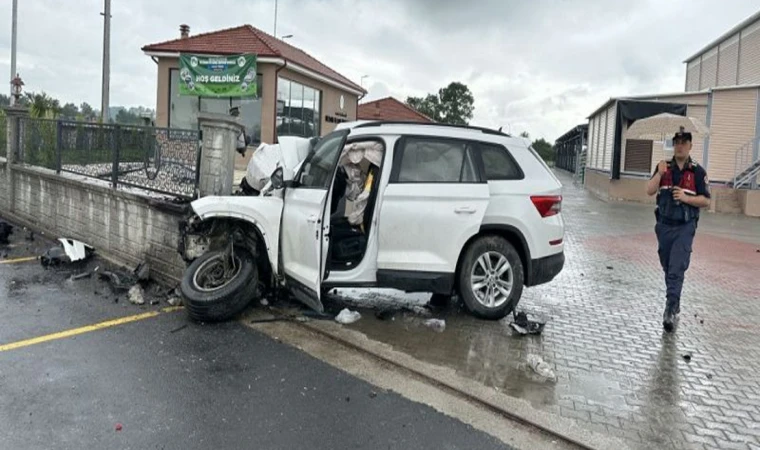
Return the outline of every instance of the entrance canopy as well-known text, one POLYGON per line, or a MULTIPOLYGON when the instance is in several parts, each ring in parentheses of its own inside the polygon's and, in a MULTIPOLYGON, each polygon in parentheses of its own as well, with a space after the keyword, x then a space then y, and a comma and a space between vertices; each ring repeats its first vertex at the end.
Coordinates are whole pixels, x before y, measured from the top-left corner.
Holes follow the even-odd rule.
POLYGON ((625 100, 619 100, 617 106, 617 116, 615 126, 615 131, 613 155, 611 179, 620 179, 621 169, 622 143, 622 138, 623 124, 629 126, 636 120, 656 115, 662 113, 668 113, 685 116, 687 111, 687 105, 678 103, 672 103, 645 101, 625 100))

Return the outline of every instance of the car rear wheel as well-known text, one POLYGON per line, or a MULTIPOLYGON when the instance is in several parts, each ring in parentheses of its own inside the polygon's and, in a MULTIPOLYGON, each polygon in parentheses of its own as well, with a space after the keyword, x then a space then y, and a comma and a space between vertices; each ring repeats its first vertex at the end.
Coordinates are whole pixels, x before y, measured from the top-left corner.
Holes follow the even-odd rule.
POLYGON ((193 320, 209 322, 227 320, 242 312, 252 299, 256 291, 258 280, 258 271, 252 255, 247 249, 240 247, 235 247, 231 256, 228 249, 217 251, 208 252, 193 261, 186 270, 180 286, 186 308, 189 315, 193 320))
POLYGON ((458 283, 460 294, 468 310, 477 317, 492 320, 498 320, 504 317, 514 310, 521 297, 524 284, 524 275, 522 262, 519 255, 513 246, 505 239, 495 236, 478 238, 466 251, 458 276, 458 283))

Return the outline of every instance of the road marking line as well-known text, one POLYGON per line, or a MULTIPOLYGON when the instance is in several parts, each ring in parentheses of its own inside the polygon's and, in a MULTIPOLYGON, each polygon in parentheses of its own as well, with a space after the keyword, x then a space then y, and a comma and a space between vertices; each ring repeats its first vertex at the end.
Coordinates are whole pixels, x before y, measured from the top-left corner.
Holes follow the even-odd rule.
POLYGON ((35 256, 36 257, 25 257, 12 259, 1 261, 0 260, 0 264, 6 264, 19 263, 32 261, 37 260, 40 258, 35 256))
POLYGON ((0 352, 12 350, 33 345, 74 336, 137 321, 155 317, 163 313, 168 313, 184 309, 181 307, 168 307, 158 311, 154 311, 120 318, 78 328, 63 331, 33 338, 6 344, 0 345, 0 352))

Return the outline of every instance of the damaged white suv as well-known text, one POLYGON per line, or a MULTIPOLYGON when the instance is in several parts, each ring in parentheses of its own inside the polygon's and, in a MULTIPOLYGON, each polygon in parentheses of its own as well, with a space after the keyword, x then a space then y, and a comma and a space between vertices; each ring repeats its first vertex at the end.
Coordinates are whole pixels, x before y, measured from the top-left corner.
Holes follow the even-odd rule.
POLYGON ((190 316, 200 321, 222 320, 232 317, 269 289, 285 289, 313 309, 323 312, 322 297, 327 290, 337 287, 380 287, 450 296, 458 294, 472 315, 487 319, 500 319, 516 308, 524 287, 550 282, 564 266, 564 225, 561 213, 561 183, 525 140, 487 129, 446 125, 387 122, 353 122, 307 145, 305 159, 293 168, 281 160, 265 189, 250 196, 205 197, 191 203, 194 214, 184 227, 180 251, 189 265, 180 287, 190 316))

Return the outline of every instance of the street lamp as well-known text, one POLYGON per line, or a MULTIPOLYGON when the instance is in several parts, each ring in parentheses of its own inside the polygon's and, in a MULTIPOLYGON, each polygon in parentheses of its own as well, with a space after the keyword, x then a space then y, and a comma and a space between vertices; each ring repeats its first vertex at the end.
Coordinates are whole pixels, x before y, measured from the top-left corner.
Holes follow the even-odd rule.
POLYGON ((15 77, 10 81, 13 100, 12 105, 17 105, 20 99, 22 90, 22 86, 25 84, 17 72, 15 77))
POLYGON ((369 77, 369 75, 363 75, 362 77, 361 75, 360 84, 362 88, 363 86, 363 81, 364 79, 369 77))

